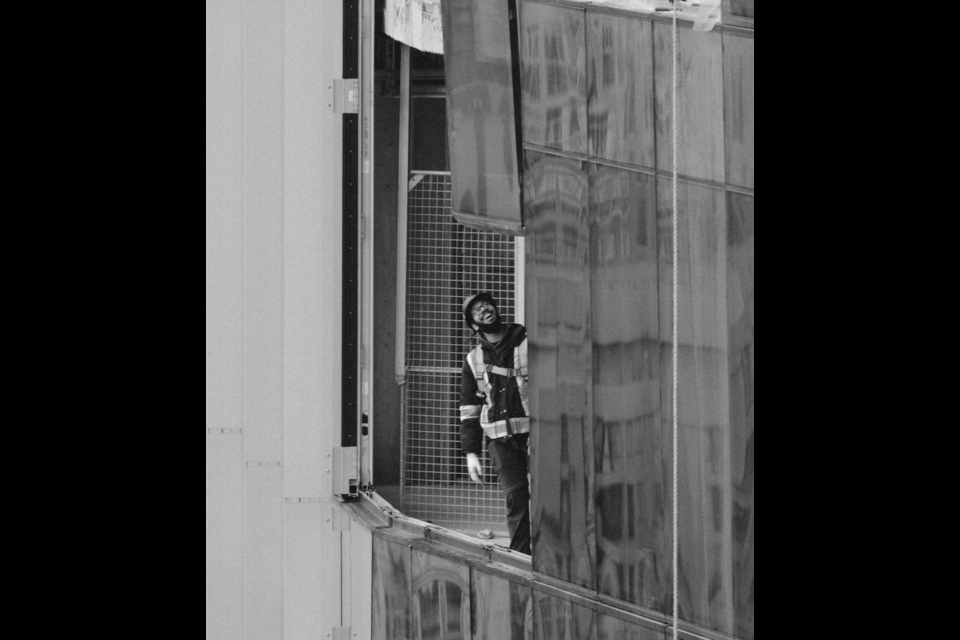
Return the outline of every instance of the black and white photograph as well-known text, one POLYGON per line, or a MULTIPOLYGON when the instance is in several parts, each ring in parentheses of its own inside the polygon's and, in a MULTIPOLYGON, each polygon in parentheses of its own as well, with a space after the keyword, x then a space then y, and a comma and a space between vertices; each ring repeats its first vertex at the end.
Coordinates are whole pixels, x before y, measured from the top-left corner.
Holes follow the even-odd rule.
POLYGON ((206 0, 206 639, 226 640, 755 640, 754 0, 206 0))

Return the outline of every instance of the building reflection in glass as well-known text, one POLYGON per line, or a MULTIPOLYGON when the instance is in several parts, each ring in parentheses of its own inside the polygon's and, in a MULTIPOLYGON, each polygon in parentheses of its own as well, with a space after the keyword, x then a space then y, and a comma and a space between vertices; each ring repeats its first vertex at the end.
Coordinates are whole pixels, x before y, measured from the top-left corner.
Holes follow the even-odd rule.
POLYGON ((410 600, 409 587, 410 565, 410 548, 405 544, 374 536, 373 541, 373 576, 372 627, 374 640, 390 640, 410 637, 410 600))
MULTIPOLYGON (((752 169, 752 43, 729 31, 701 34, 682 27, 682 126, 690 130, 680 145, 679 217, 679 344, 672 344, 672 291, 671 180, 662 170, 669 168, 669 95, 664 88, 672 54, 667 31, 650 19, 523 0, 520 33, 524 105, 526 258, 526 305, 532 387, 533 569, 628 604, 668 615, 671 611, 672 355, 676 347, 679 361, 679 610, 683 621, 742 638, 754 637, 754 205, 752 169), (726 166, 735 167, 736 185, 724 183, 726 166), (739 140, 725 159, 722 140, 739 140)), ((556 634, 585 626, 599 634, 620 632, 621 621, 582 618, 535 592, 535 627, 556 634)))
POLYGON ((412 630, 415 638, 426 640, 466 640, 470 638, 470 592, 469 567, 415 548, 412 553, 411 593, 412 597, 412 630))
POLYGON ((590 156, 647 167, 654 167, 654 101, 652 56, 639 53, 652 51, 652 25, 649 21, 599 13, 588 13, 586 18, 587 62, 588 143, 590 156))
POLYGON ((593 434, 590 379, 589 306, 590 281, 588 272, 589 230, 587 223, 587 176, 585 164, 576 160, 528 152, 526 158, 525 203, 527 224, 534 241, 527 243, 527 277, 528 339, 530 343, 530 373, 538 391, 531 400, 533 469, 533 546, 542 550, 533 557, 535 569, 589 588, 595 588, 595 521, 593 493, 593 434))
POLYGON ((515 93, 508 13, 501 4, 468 0, 445 0, 441 5, 443 18, 445 71, 447 94, 448 144, 453 151, 449 156, 452 181, 452 207, 455 213, 511 221, 519 228, 520 214, 519 138, 517 127, 515 93))
POLYGON ((586 94, 584 12, 579 10, 527 2, 521 4, 521 69, 523 141, 565 151, 586 153, 586 94))
POLYGON ((474 623, 473 640, 533 640, 533 608, 532 587, 527 583, 521 583, 488 573, 474 571, 471 578, 473 589, 473 615, 474 623))
POLYGON ((666 534, 664 442, 661 414, 660 336, 658 310, 659 272, 654 180, 653 176, 592 163, 590 172, 591 246, 591 284, 594 411, 599 592, 656 609, 664 609, 669 565, 669 540, 666 534))
POLYGON ((544 592, 534 590, 534 637, 564 640, 571 640, 596 637, 596 612, 592 609, 544 592))

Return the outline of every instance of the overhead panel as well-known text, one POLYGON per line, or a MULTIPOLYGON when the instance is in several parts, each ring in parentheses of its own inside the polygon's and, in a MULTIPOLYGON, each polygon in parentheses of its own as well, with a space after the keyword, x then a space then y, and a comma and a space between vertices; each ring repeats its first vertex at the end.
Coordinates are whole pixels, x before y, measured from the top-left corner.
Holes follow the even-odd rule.
POLYGON ((523 235, 519 123, 519 59, 517 53, 516 0, 445 0, 442 4, 445 78, 447 91, 447 122, 451 177, 453 215, 464 225, 475 229, 513 235, 523 235))

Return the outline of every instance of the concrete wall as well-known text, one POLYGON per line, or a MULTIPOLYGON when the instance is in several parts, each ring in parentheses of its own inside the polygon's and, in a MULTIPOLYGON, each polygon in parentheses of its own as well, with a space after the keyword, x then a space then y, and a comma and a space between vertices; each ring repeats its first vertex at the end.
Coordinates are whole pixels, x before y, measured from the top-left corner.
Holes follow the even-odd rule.
POLYGON ((334 627, 351 625, 349 599, 340 597, 349 576, 341 575, 342 554, 365 543, 363 535, 346 531, 331 498, 328 452, 340 443, 341 219, 341 116, 329 106, 331 81, 342 74, 342 2, 206 0, 206 637, 227 639, 324 638, 334 627))

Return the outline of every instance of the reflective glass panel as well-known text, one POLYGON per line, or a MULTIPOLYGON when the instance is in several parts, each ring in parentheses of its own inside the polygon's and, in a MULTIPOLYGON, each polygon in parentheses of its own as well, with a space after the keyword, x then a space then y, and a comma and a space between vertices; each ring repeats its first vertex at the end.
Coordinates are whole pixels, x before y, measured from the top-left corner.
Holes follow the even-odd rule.
POLYGON ((724 100, 726 179, 728 183, 745 187, 754 188, 754 117, 754 61, 755 53, 754 38, 723 32, 724 80, 724 100))
POLYGON ((654 167, 654 136, 652 26, 648 20, 630 19, 623 16, 587 12, 588 139, 590 156, 649 167, 654 167))
POLYGON ((476 569, 472 572, 474 632, 473 640, 527 640, 533 638, 533 609, 532 588, 476 569))
MULTIPOLYGON (((684 619, 714 629, 733 634, 735 597, 733 585, 733 432, 731 428, 730 346, 728 325, 729 299, 726 193, 721 189, 681 182, 678 186, 679 266, 679 325, 678 468, 680 607, 684 619)), ((672 381, 671 341, 672 309, 670 181, 661 180, 659 213, 661 246, 661 330, 664 345, 662 369, 672 381)), ((672 386, 665 383, 662 387, 664 425, 672 426, 672 386)))
POLYGON ((731 192, 727 196, 727 230, 726 247, 728 362, 730 404, 730 477, 732 568, 732 582, 735 620, 734 629, 738 636, 749 638, 754 636, 754 400, 755 371, 754 197, 731 192))
POLYGON ((521 81, 523 101, 523 139, 525 143, 532 143, 560 150, 586 153, 587 114, 586 109, 586 55, 583 11, 531 2, 523 2, 521 6, 521 81))
MULTIPOLYGON (((522 5, 520 41, 524 105, 526 254, 526 309, 530 350, 533 477, 533 564, 536 571, 666 615, 672 608, 671 528, 673 431, 672 356, 678 357, 679 605, 681 618, 696 627, 742 638, 754 636, 754 311, 753 42, 727 31, 694 32, 688 24, 681 27, 678 216, 679 230, 678 343, 673 342, 672 181, 645 174, 652 166, 666 174, 672 167, 672 35, 667 22, 526 0, 522 5)), ((583 631, 563 603, 535 593, 535 629, 545 637, 575 637, 583 631)), ((634 637, 625 620, 602 617, 586 625, 601 636, 634 637)))
POLYGON ((652 623, 643 624, 629 621, 609 615, 598 614, 598 633, 597 640, 667 640, 669 631, 665 626, 652 623))
MULTIPOLYGON (((720 182, 724 181, 724 136, 722 48, 721 35, 718 31, 696 32, 689 26, 681 26, 679 30, 680 64, 678 68, 678 170, 680 174, 720 182)), ((656 110, 656 152, 657 168, 664 171, 672 171, 673 69, 673 35, 670 23, 657 21, 653 25, 656 110)))
POLYGON ((733 16, 755 18, 755 0, 729 0, 730 11, 730 15, 733 16))
POLYGON ((661 349, 658 310, 659 271, 654 178, 648 175, 601 165, 590 165, 590 207, 592 215, 591 283, 595 449, 596 463, 596 495, 599 589, 601 593, 664 611, 670 560, 664 457, 665 444, 661 414, 661 349))
POLYGON ((596 637, 596 611, 586 607, 544 592, 534 590, 533 594, 534 604, 534 638, 538 640, 578 640, 596 637))
POLYGON ((527 242, 526 281, 529 300, 542 300, 547 313, 532 312, 527 317, 531 381, 537 390, 531 408, 533 437, 531 444, 534 471, 533 562, 536 570, 591 588, 595 587, 595 519, 593 495, 593 436, 591 368, 592 357, 589 338, 590 284, 588 268, 589 230, 587 218, 587 176, 585 163, 577 160, 527 152, 526 216, 533 242, 527 242))
POLYGON ((410 602, 409 591, 410 549, 406 546, 374 535, 373 542, 373 589, 372 606, 372 627, 374 640, 391 640, 410 637, 410 602))
POLYGON ((470 0, 444 0, 441 6, 443 16, 444 66, 447 95, 447 119, 450 169, 453 189, 452 208, 455 216, 465 225, 486 230, 519 231, 521 223, 519 161, 519 141, 516 119, 517 111, 511 39, 510 2, 477 2, 470 0))
POLYGON ((418 543, 414 543, 411 566, 412 629, 416 638, 424 640, 468 640, 470 636, 470 596, 469 565, 457 563, 451 560, 433 555, 417 548, 418 543))

